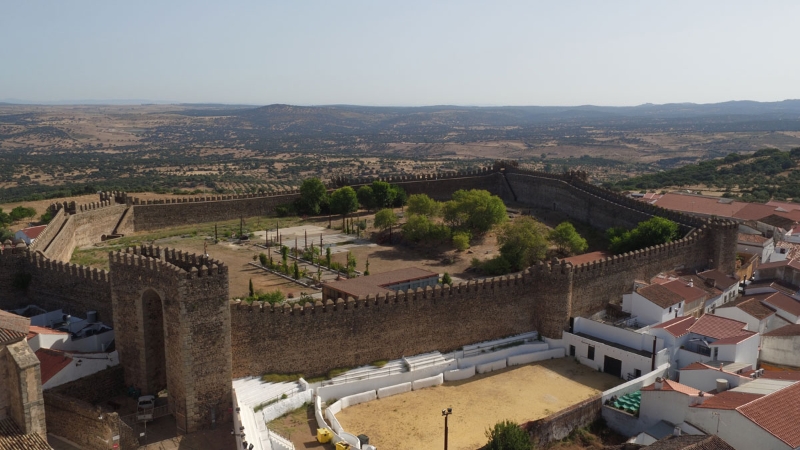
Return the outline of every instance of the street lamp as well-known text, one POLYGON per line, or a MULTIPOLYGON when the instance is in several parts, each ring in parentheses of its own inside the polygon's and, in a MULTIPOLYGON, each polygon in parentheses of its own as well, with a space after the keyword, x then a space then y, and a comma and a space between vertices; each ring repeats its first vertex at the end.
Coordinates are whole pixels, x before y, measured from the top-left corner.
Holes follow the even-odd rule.
POLYGON ((442 409, 442 416, 443 416, 445 420, 444 435, 444 450, 448 450, 448 416, 453 413, 452 412, 452 408, 442 409))

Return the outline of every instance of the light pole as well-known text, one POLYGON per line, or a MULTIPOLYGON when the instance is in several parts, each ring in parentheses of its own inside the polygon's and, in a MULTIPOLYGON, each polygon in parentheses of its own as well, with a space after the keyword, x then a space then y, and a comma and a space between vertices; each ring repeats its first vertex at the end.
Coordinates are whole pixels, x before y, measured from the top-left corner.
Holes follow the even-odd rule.
POLYGON ((453 413, 452 412, 452 408, 442 409, 442 417, 443 415, 445 420, 444 433, 444 450, 448 450, 448 416, 453 413))

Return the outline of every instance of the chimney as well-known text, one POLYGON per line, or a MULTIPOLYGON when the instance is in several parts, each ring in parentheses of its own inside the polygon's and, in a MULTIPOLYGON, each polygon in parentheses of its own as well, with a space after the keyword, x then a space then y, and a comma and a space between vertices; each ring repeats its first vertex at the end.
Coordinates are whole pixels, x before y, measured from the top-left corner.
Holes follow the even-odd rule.
POLYGON ((703 404, 705 399, 704 396, 705 396, 704 392, 700 391, 698 392, 697 403, 695 404, 700 405, 702 405, 703 404))
POLYGON ((680 437, 682 432, 680 427, 679 426, 675 426, 673 432, 673 436, 680 437))
POLYGON ((657 377, 655 381, 654 386, 655 390, 661 390, 663 386, 663 378, 659 377, 657 377))

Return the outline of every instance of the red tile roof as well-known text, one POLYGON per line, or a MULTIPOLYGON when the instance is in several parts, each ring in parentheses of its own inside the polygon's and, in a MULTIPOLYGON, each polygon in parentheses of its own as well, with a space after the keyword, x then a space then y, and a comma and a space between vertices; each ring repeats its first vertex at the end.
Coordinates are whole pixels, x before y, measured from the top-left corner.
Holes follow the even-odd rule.
POLYGON ((745 242, 749 243, 762 244, 766 242, 770 239, 760 235, 754 234, 750 234, 738 233, 738 242, 745 242))
MULTIPOLYGON (((697 389, 677 382, 672 380, 664 380, 661 391, 673 391, 688 395, 698 395, 701 391, 697 389)), ((657 390, 655 387, 655 383, 649 385, 642 388, 641 391, 653 391, 657 390)), ((712 394, 703 394, 708 398, 714 397, 712 394)))
POLYGON ((784 267, 790 267, 797 270, 800 270, 800 261, 793 259, 787 259, 785 260, 762 264, 758 266, 756 270, 777 268, 784 267))
POLYGON ((66 335, 69 333, 57 330, 49 328, 30 325, 27 337, 29 340, 39 334, 54 335, 66 335))
POLYGON ((571 263, 575 266, 585 263, 587 263, 613 256, 613 253, 605 251, 597 251, 583 254, 569 257, 564 259, 566 261, 571 263))
POLYGON ((410 267, 381 273, 338 281, 326 282, 323 286, 343 293, 349 296, 364 298, 369 295, 393 292, 385 287, 401 283, 435 277, 438 279, 438 273, 414 267, 410 267))
POLYGON ((800 301, 779 292, 776 292, 766 298, 762 301, 768 306, 788 312, 788 313, 796 316, 800 316, 800 301))
POLYGON ((669 209, 679 211, 724 217, 733 217, 735 213, 747 205, 747 203, 732 201, 730 199, 673 193, 667 193, 654 202, 655 205, 669 209))
POLYGON ((751 331, 744 331, 744 334, 739 335, 725 338, 719 339, 711 343, 712 346, 717 345, 734 345, 739 343, 754 336, 758 336, 758 333, 751 331))
POLYGON ((694 323, 698 320, 691 316, 681 316, 683 317, 678 317, 654 326, 651 328, 656 328, 663 329, 676 337, 678 337, 687 334, 694 323))
POLYGON ((637 289, 637 293, 644 298, 657 305, 662 308, 667 308, 677 304, 685 300, 682 296, 665 287, 661 284, 654 284, 637 289))
MULTIPOLYGON (((716 435, 692 435, 684 434, 680 436, 670 435, 661 439, 646 447, 641 447, 649 450, 736 450, 716 435)), ((614 446, 608 448, 623 448, 614 446)))
POLYGON ((690 303, 698 300, 703 299, 707 296, 705 291, 695 286, 689 286, 684 280, 674 280, 661 285, 678 295, 685 300, 690 303))
POLYGON ((758 294, 756 295, 743 297, 730 305, 736 307, 751 316, 759 320, 764 319, 773 315, 775 311, 766 306, 761 303, 761 300, 770 295, 766 294, 758 294))
POLYGON ((14 421, 9 416, 7 418, 0 420, 0 450, 53 450, 43 437, 36 433, 24 434, 14 421))
POLYGON ((0 328, 0 345, 15 342, 25 337, 25 334, 21 332, 4 328, 0 328))
POLYGON ((787 211, 800 210, 800 203, 786 202, 774 201, 770 201, 765 204, 777 208, 782 208, 787 211))
POLYGON ((62 352, 43 348, 39 348, 35 353, 40 362, 41 378, 41 382, 43 385, 72 362, 72 358, 62 352))
POLYGON ((740 209, 734 213, 732 217, 745 220, 759 220, 770 215, 782 212, 777 209, 776 207, 763 204, 751 203, 747 203, 740 209))
POLYGON ((725 290, 738 283, 737 279, 729 275, 725 274, 720 271, 716 269, 713 269, 698 273, 701 278, 714 281, 714 286, 722 290, 725 290))
POLYGON ((800 336, 800 324, 791 324, 776 329, 766 333, 762 336, 783 337, 787 337, 800 336))
POLYGON ((795 383, 787 387, 737 408, 739 412, 765 430, 793 448, 800 447, 800 399, 800 383, 795 383))
POLYGON ((771 279, 766 279, 753 282, 746 286, 745 291, 746 293, 748 289, 769 288, 777 292, 782 292, 790 296, 795 294, 800 288, 789 283, 785 282, 781 280, 771 279))
POLYGON ((695 408, 732 410, 751 402, 759 398, 763 397, 763 394, 758 394, 732 391, 728 390, 717 394, 712 397, 705 400, 702 404, 694 405, 695 408))
POLYGON ((26 235, 31 239, 35 239, 36 238, 46 229, 47 225, 40 225, 42 226, 37 226, 26 228, 19 231, 23 232, 26 235))
POLYGON ((689 330, 693 333, 717 339, 723 339, 748 334, 745 330, 747 323, 710 314, 705 314, 691 326, 689 330))

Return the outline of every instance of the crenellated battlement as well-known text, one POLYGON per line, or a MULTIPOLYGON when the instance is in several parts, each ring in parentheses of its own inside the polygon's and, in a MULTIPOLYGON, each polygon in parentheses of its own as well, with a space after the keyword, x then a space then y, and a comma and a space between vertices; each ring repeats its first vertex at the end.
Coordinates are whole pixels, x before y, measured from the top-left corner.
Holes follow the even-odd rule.
POLYGON ((379 176, 350 178, 346 184, 351 185, 363 185, 371 183, 375 181, 381 181, 391 183, 396 183, 420 181, 430 181, 452 179, 473 177, 485 175, 490 175, 497 172, 489 167, 482 167, 477 169, 468 171, 441 172, 413 175, 379 176))
POLYGON ((190 197, 180 196, 182 197, 174 197, 159 199, 141 199, 137 197, 129 197, 125 192, 119 197, 125 201, 119 203, 127 203, 131 205, 154 205, 175 204, 212 202, 247 199, 272 198, 286 196, 299 195, 299 189, 290 189, 285 191, 259 194, 240 194, 218 195, 206 195, 190 197))
POLYGON ((86 280, 105 283, 109 283, 109 275, 108 271, 91 267, 58 261, 51 260, 45 256, 40 252, 27 252, 26 257, 28 263, 33 267, 40 270, 53 272, 65 275, 80 280, 86 280))
POLYGON ((141 245, 137 247, 128 247, 123 251, 109 252, 109 260, 112 265, 132 266, 155 272, 169 271, 184 275, 188 278, 196 278, 212 276, 228 273, 228 268, 223 262, 209 257, 167 248, 163 249, 159 247, 141 245))

